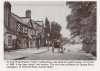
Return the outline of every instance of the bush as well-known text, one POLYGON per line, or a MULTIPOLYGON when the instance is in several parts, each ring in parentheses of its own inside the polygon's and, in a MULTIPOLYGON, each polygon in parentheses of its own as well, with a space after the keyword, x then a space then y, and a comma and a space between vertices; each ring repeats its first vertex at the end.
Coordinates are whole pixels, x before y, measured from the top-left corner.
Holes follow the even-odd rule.
POLYGON ((96 53, 96 44, 92 44, 94 43, 90 44, 83 44, 83 45, 82 49, 88 53, 92 54, 93 56, 97 56, 96 53))

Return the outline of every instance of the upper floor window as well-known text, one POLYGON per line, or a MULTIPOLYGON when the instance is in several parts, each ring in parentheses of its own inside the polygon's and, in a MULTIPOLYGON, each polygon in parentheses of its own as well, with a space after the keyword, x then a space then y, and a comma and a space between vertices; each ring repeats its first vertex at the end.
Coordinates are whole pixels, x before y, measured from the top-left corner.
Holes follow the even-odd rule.
POLYGON ((17 32, 20 32, 21 28, 21 24, 17 24, 17 32))
POLYGON ((17 26, 17 32, 22 32, 23 28, 23 26, 22 25, 18 23, 17 26))
POLYGON ((36 36, 36 30, 32 30, 32 35, 36 36))
POLYGON ((26 27, 23 28, 25 34, 26 33, 28 32, 28 28, 26 27))

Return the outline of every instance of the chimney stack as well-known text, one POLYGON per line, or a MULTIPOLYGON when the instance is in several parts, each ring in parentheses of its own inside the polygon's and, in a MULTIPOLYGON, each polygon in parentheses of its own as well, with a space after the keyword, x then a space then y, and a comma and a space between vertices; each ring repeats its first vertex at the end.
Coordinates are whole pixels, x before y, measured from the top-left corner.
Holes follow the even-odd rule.
POLYGON ((5 26, 9 27, 8 26, 10 25, 9 20, 10 22, 11 10, 11 6, 10 2, 6 1, 4 3, 4 22, 5 26))
POLYGON ((31 17, 31 10, 26 10, 26 17, 32 18, 31 17))

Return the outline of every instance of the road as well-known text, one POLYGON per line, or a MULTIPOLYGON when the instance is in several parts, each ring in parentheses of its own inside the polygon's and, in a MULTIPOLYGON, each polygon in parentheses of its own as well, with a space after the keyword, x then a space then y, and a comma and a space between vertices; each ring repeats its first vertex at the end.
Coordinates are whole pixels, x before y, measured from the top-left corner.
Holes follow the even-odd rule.
POLYGON ((78 44, 70 45, 67 44, 67 45, 62 46, 65 48, 64 53, 59 53, 56 48, 54 53, 53 51, 52 53, 52 50, 42 53, 38 54, 34 54, 30 56, 29 56, 22 60, 95 60, 93 56, 84 52, 83 50, 82 52, 82 44, 78 44))

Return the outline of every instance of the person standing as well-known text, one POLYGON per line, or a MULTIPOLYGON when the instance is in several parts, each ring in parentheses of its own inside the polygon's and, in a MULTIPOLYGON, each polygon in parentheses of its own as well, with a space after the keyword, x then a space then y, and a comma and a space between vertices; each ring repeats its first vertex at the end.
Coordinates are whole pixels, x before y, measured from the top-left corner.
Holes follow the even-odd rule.
POLYGON ((64 41, 60 41, 60 43, 61 53, 64 53, 63 42, 64 41))

